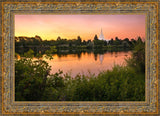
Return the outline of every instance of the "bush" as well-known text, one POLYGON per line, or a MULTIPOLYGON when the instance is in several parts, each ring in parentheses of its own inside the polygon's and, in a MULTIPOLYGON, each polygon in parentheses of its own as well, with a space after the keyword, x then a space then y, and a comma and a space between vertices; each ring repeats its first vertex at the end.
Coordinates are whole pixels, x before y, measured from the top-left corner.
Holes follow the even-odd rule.
POLYGON ((128 59, 126 59, 127 65, 133 68, 138 72, 145 73, 145 43, 141 42, 138 42, 134 47, 132 54, 132 57, 128 59))
POLYGON ((32 59, 28 58, 23 58, 25 59, 16 60, 15 63, 15 91, 16 100, 21 100, 25 101, 25 100, 29 101, 36 100, 40 100, 42 95, 43 95, 43 91, 45 90, 47 77, 48 76, 51 69, 51 67, 45 61, 41 60, 37 60, 33 61, 32 59))

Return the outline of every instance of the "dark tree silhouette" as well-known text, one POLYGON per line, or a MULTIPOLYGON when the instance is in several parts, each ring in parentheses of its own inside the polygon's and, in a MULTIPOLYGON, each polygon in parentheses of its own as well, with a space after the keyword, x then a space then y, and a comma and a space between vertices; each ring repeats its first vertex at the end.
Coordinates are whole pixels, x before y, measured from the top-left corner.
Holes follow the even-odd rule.
POLYGON ((94 40, 98 40, 98 36, 96 35, 95 34, 94 40))

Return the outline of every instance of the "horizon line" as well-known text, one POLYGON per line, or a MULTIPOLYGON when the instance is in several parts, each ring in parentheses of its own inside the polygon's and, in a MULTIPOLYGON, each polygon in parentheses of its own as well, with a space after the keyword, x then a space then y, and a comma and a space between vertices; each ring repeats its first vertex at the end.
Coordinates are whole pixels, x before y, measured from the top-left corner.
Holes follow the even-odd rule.
MULTIPOLYGON (((137 40, 138 37, 139 37, 143 40, 145 40, 145 38, 140 36, 135 37, 134 38, 130 38, 126 37, 122 39, 123 38, 119 38, 118 36, 113 37, 115 38, 106 39, 105 37, 105 40, 111 40, 111 39, 115 40, 116 37, 121 40, 123 40, 127 38, 130 40, 132 39, 137 40)), ((52 40, 57 40, 58 37, 61 37, 59 36, 58 35, 56 39, 44 39, 40 36, 39 35, 31 36, 27 36, 23 35, 25 36, 14 36, 17 37, 26 37, 30 38, 38 36, 43 40, 49 40, 47 41, 52 40)), ((71 38, 73 39, 69 38, 60 38, 62 39, 66 40, 64 39, 70 40, 74 40, 78 38, 71 38)), ((94 38, 92 39, 86 39, 89 40, 94 40, 94 38)), ((79 34, 77 37, 81 37, 79 34)), ((80 38, 83 40, 86 40, 84 39, 80 38)), ((99 36, 96 34, 95 34, 95 35, 99 36)))

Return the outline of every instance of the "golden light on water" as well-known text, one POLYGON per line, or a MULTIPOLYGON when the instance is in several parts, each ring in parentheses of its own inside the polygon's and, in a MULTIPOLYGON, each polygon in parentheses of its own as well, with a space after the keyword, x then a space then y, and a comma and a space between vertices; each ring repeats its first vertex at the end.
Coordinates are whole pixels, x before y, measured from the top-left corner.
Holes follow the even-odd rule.
POLYGON ((95 73, 96 75, 100 72, 104 70, 108 70, 112 69, 112 67, 116 64, 121 65, 125 65, 125 58, 126 58, 130 57, 131 53, 131 52, 108 52, 104 54, 97 54, 97 57, 95 54, 91 53, 82 53, 78 58, 78 55, 76 54, 62 55, 64 56, 59 57, 57 54, 53 55, 53 60, 49 60, 45 59, 49 64, 52 68, 51 73, 53 74, 57 72, 58 72, 59 68, 61 70, 63 70, 64 74, 67 73, 71 73, 71 74, 73 77, 77 75, 78 74, 83 74, 88 75, 89 73, 87 72, 93 73, 91 74, 95 73))

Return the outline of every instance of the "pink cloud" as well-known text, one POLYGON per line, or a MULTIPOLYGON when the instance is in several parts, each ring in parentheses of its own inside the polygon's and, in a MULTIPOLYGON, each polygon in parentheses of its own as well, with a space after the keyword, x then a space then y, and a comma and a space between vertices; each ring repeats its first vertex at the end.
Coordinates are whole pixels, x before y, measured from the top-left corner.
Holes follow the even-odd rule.
POLYGON ((145 37, 145 15, 15 15, 15 35, 18 36, 22 35, 27 36, 34 36, 35 33, 40 36, 44 39, 56 39, 57 35, 62 36, 65 38, 75 38, 80 35, 83 39, 93 39, 94 35, 97 34, 99 35, 101 27, 103 29, 104 37, 108 39, 115 38, 115 36, 117 36, 122 39, 126 38, 134 38, 138 36, 145 37), (26 34, 26 31, 28 35, 23 35, 26 34))

